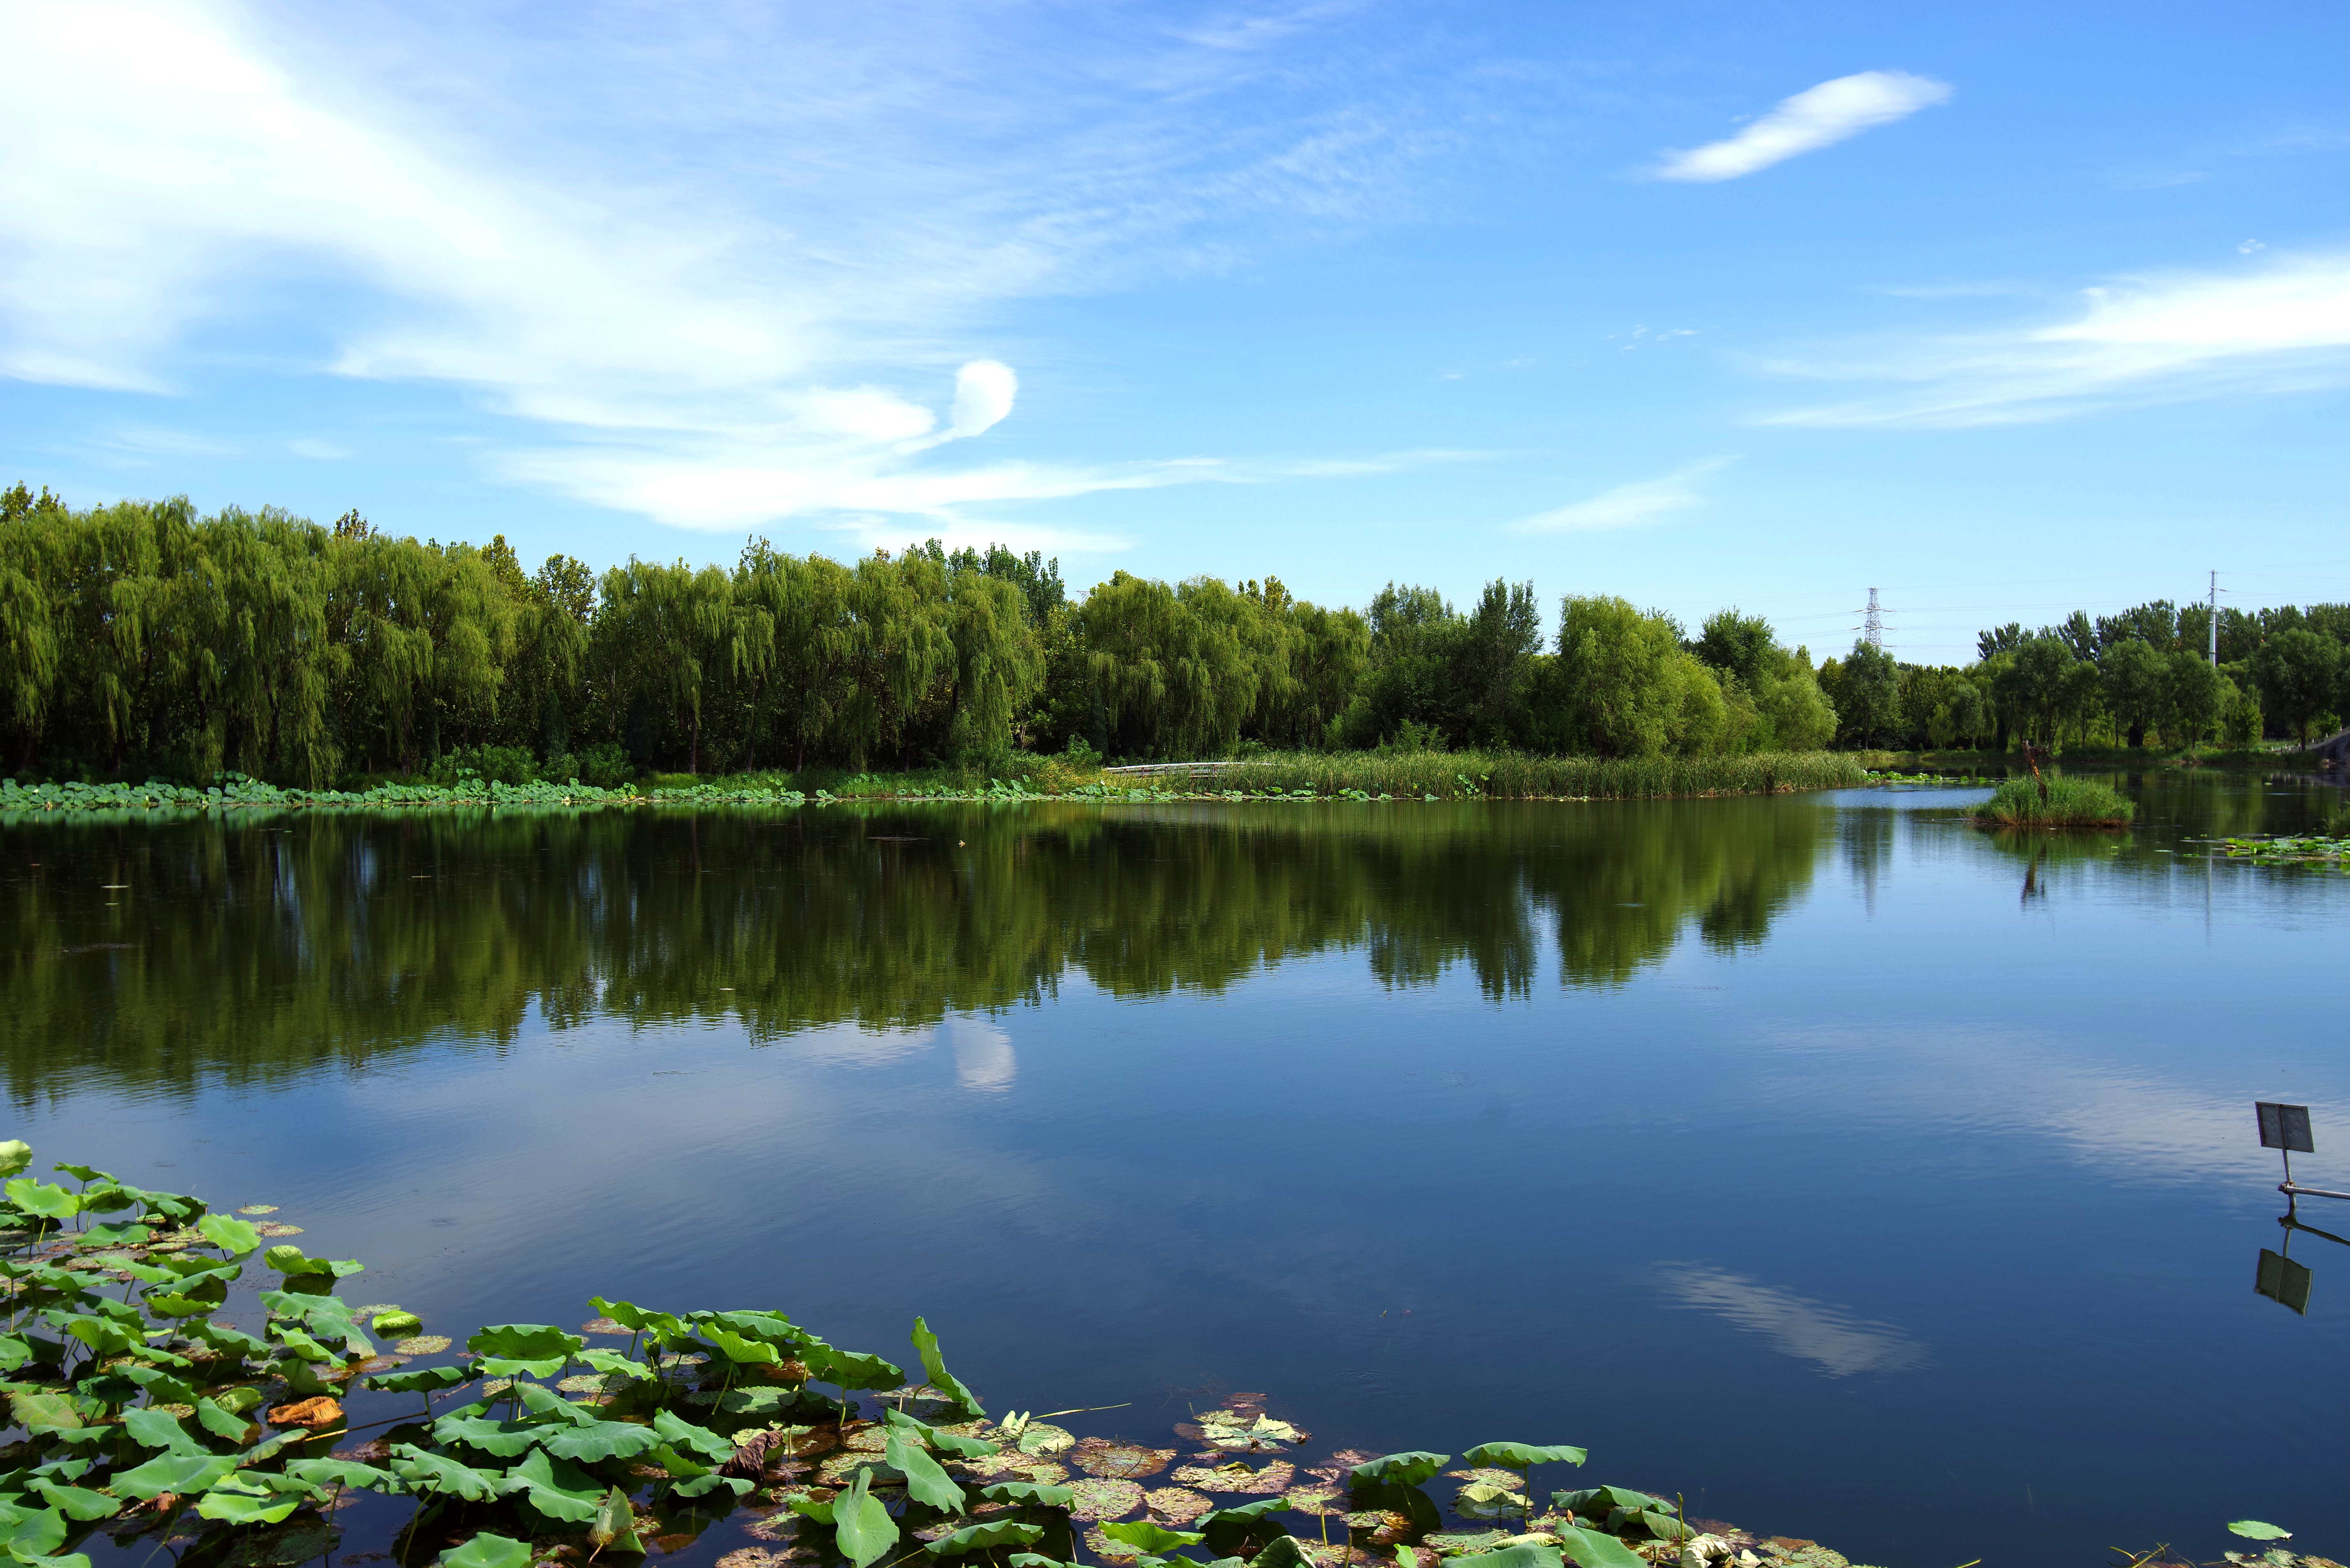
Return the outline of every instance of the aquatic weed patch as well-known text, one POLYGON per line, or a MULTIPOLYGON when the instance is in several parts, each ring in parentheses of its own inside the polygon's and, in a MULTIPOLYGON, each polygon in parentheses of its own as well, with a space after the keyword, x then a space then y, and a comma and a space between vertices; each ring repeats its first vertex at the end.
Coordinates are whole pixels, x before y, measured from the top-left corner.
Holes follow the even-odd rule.
MULTIPOLYGON (((1268 1414, 1264 1395, 1239 1395, 1174 1427, 1204 1487, 1142 1485, 1185 1450, 1072 1433, 1058 1422, 1086 1410, 988 1417, 920 1317, 911 1336, 923 1383, 886 1356, 837 1347, 777 1310, 666 1312, 598 1297, 581 1331, 523 1323, 477 1327, 450 1361, 422 1366, 380 1355, 369 1329, 418 1320, 397 1303, 348 1304, 338 1293, 364 1265, 267 1241, 255 1223, 187 1195, 143 1189, 82 1165, 56 1167, 72 1184, 28 1176, 32 1150, 0 1143, 0 1284, 10 1309, 0 1359, 11 1424, 0 1465, 0 1547, 22 1568, 89 1568, 77 1546, 102 1531, 118 1545, 170 1544, 178 1562, 257 1567, 328 1553, 365 1519, 399 1562, 452 1568, 527 1568, 681 1550, 723 1525, 746 1540, 720 1560, 739 1567, 970 1559, 997 1568, 1073 1568, 1086 1542, 1100 1559, 1158 1568, 1294 1568, 1349 1562, 1428 1568, 1430 1552, 1472 1568, 1756 1568, 1788 1552, 1734 1528, 1686 1520, 1676 1502, 1614 1486, 1537 1494, 1536 1471, 1585 1462, 1581 1447, 1491 1442, 1460 1455, 1342 1449, 1314 1464, 1303 1428, 1268 1414), (1430 1485, 1456 1478, 1450 1520, 1501 1521, 1480 1532, 1452 1528, 1430 1485), (351 1507, 369 1495, 406 1501, 404 1523, 351 1507)), ((397 1347, 421 1361, 451 1350, 451 1335, 412 1335, 397 1347)))
POLYGON ((2230 837, 2220 841, 2227 857, 2274 863, 2330 863, 2350 869, 2350 836, 2304 835, 2267 837, 2230 837))
POLYGON ((2046 778, 2017 777, 2003 781, 1976 813, 1978 822, 2001 827, 2124 828, 2134 819, 2136 806, 2109 785, 2098 781, 2054 775, 2046 778))

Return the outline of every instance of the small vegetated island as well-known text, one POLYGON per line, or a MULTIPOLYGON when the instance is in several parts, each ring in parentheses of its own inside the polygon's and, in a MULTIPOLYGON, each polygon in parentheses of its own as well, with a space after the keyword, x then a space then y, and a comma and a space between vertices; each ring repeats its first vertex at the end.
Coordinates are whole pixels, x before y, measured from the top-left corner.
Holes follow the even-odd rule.
POLYGON ((1854 750, 2046 745, 2179 748, 2309 737, 2350 710, 2350 607, 2224 614, 2217 667, 2204 657, 2206 612, 2157 601, 2115 617, 1985 631, 1973 666, 1909 665, 1866 643, 1818 664, 1758 618, 1725 608, 1696 629, 1604 594, 1565 596, 1548 637, 1533 584, 1496 580, 1462 609, 1431 588, 1391 584, 1360 611, 1297 600, 1278 579, 1155 581, 1118 572, 1076 599, 1041 554, 921 545, 842 563, 749 542, 732 568, 631 560, 599 575, 562 555, 527 573, 501 536, 480 547, 384 535, 353 513, 325 527, 272 510, 199 515, 184 499, 76 509, 20 484, 0 494, 6 761, 21 784, 129 785, 113 805, 205 804, 278 789, 308 803, 411 806, 509 789, 549 804, 598 800, 571 784, 631 799, 882 794, 1576 797, 1761 792, 1862 783, 1854 750), (1237 761, 1223 776, 1117 780, 1097 771, 1103 759, 1237 761))
MULTIPOLYGON (((1362 1563, 1469 1568, 1846 1567, 1846 1558, 1814 1543, 1688 1518, 1676 1500, 1615 1485, 1555 1487, 1587 1457, 1580 1446, 1490 1441, 1461 1453, 1336 1451, 1316 1459, 1310 1435, 1257 1394, 1238 1394, 1174 1427, 1166 1445, 1078 1434, 1058 1421, 1095 1412, 990 1413, 947 1366, 937 1335, 917 1316, 910 1336, 923 1380, 880 1355, 839 1348, 776 1310, 666 1311, 597 1297, 581 1326, 505 1324, 472 1330, 461 1348, 397 1303, 348 1302, 364 1264, 308 1255, 271 1204, 224 1212, 190 1195, 143 1189, 88 1166, 59 1164, 57 1182, 29 1175, 30 1147, 1 1142, 0 1264, 12 1312, 0 1348, 11 1426, 0 1482, 0 1542, 24 1568, 90 1568, 81 1546, 102 1531, 118 1548, 152 1541, 183 1563, 295 1563, 332 1552, 349 1532, 371 1528, 397 1563, 508 1568, 670 1553, 718 1531, 740 1539, 721 1567, 966 1561, 1003 1568, 1073 1568, 1076 1563, 1329 1568, 1362 1563)), ((2272 1547, 2273 1568, 2318 1563, 2272 1547)))

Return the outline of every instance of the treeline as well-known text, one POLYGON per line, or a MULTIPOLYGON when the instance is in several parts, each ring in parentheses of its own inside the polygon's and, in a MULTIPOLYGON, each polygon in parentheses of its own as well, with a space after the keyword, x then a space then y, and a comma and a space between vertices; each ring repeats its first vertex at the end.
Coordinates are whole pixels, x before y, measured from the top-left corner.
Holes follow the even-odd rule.
POLYGON ((2211 662, 2210 607, 2158 600, 2100 618, 2077 610, 2062 622, 2029 632, 2016 622, 1980 633, 1977 663, 1964 667, 1916 665, 1860 643, 1846 659, 1825 662, 1818 676, 1838 712, 1837 742, 1845 745, 1939 749, 1968 745, 2004 750, 2016 739, 2055 744, 2142 747, 2155 741, 2175 749, 2214 742, 2244 748, 2269 737, 2306 745, 2314 736, 2336 731, 2350 713, 2350 605, 2220 611, 2217 666, 2211 662))
POLYGON ((1252 748, 1490 747, 1613 757, 1723 755, 1825 745, 1837 722, 1805 654, 1779 646, 1765 622, 1725 610, 1690 639, 1672 618, 1604 597, 1568 597, 1547 644, 1532 585, 1495 582, 1465 611, 1428 588, 1389 586, 1364 613, 1296 600, 1278 580, 1156 582, 1120 572, 1076 600, 1042 555, 920 546, 844 564, 750 543, 732 569, 632 560, 600 575, 561 555, 527 573, 501 536, 482 546, 383 535, 353 513, 325 527, 272 510, 199 515, 184 499, 76 510, 20 485, 0 496, 0 706, 16 771, 57 776, 210 778, 222 770, 305 786, 465 762, 486 773, 612 781, 644 767, 699 771, 992 762, 1019 750, 1134 758, 1220 756, 1252 748))

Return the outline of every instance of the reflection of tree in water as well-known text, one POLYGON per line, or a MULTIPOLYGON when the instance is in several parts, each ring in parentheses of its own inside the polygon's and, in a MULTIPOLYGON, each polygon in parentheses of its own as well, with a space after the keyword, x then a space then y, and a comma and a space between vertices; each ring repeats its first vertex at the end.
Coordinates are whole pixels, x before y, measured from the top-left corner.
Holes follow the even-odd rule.
POLYGON ((1447 803, 1375 807, 873 808, 818 812, 274 817, 265 822, 64 823, 4 829, 15 877, 0 888, 0 982, 13 1004, 0 1028, 11 1090, 20 1100, 90 1080, 182 1089, 209 1075, 262 1081, 439 1038, 500 1045, 515 1039, 534 1005, 558 1030, 608 1016, 643 1025, 733 1017, 762 1041, 827 1023, 903 1029, 1045 998, 1071 971, 1118 997, 1221 992, 1253 972, 1317 953, 1361 950, 1382 984, 1417 986, 1463 965, 1495 1001, 1531 994, 1544 911, 1554 920, 1565 981, 1615 984, 1662 957, 1690 921, 1718 949, 1755 941, 1812 873, 1829 814, 1802 802, 1748 801, 1575 804, 1447 803))
POLYGON ((1877 883, 1893 860, 1897 812, 1889 809, 1865 809, 1845 813, 1838 818, 1836 832, 1838 845, 1853 883, 1861 888, 1867 915, 1875 917, 1877 883))

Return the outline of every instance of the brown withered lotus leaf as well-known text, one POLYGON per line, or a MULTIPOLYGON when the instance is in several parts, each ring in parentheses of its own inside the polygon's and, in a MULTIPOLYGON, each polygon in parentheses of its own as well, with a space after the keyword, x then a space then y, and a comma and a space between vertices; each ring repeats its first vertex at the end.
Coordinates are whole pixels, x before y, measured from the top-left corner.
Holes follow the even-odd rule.
POLYGON ((1187 1442, 1197 1444, 1206 1441, 1205 1429, 1196 1422, 1180 1422, 1173 1425, 1172 1431, 1187 1442))
POLYGON ((239 1214, 246 1217, 272 1214, 279 1211, 278 1206, 267 1204, 255 1204, 241 1207, 235 1211, 239 1214))
POLYGON ((1518 1472, 1493 1467, 1453 1469, 1443 1472, 1447 1477, 1459 1480, 1468 1483, 1504 1486, 1515 1489, 1523 1483, 1523 1478, 1518 1472))
POLYGON ((1295 1478, 1295 1467, 1284 1461, 1274 1461, 1258 1469, 1238 1461, 1211 1467, 1195 1465, 1178 1468, 1171 1478, 1179 1484, 1213 1492, 1272 1495, 1285 1491, 1295 1478))
POLYGON ((852 1428, 840 1445, 850 1451, 863 1453, 879 1453, 886 1449, 889 1433, 885 1428, 868 1426, 860 1429, 852 1428))
POLYGON ((1144 1503, 1144 1490, 1134 1480, 1089 1477, 1068 1483, 1072 1497, 1070 1519, 1081 1522, 1093 1522, 1124 1517, 1144 1503))
POLYGON ((1153 1519, 1179 1527, 1187 1525, 1215 1508, 1213 1501, 1201 1492, 1185 1487, 1169 1486, 1152 1490, 1146 1494, 1146 1505, 1153 1519))
POLYGON ((601 1391, 606 1382, 606 1374, 584 1374, 565 1377, 557 1383, 556 1387, 561 1392, 568 1394, 579 1394, 601 1391))
POLYGON ((1335 1451, 1330 1457, 1330 1463, 1350 1469, 1360 1464, 1367 1463, 1383 1456, 1369 1450, 1347 1449, 1335 1451))
POLYGON ((1395 1532, 1407 1530, 1410 1523, 1409 1517, 1399 1512, 1388 1511, 1347 1511, 1344 1517, 1349 1528, 1356 1531, 1372 1532, 1372 1539, 1391 1538, 1395 1532))
POLYGON ((320 1431, 342 1426, 345 1418, 342 1406, 333 1398, 320 1396, 270 1408, 266 1413, 270 1425, 284 1428, 296 1428, 312 1431, 320 1431))
POLYGON ((629 1474, 641 1479, 651 1480, 666 1479, 669 1475, 668 1469, 662 1465, 646 1462, 629 1463, 625 1467, 629 1474))
POLYGON ((588 1334, 624 1337, 630 1337, 633 1331, 608 1317, 598 1316, 580 1325, 579 1333, 588 1334))
POLYGON ((1175 1450, 1149 1448, 1130 1442, 1091 1437, 1078 1440, 1066 1455, 1067 1461, 1087 1475, 1102 1478, 1128 1480, 1155 1475, 1166 1469, 1175 1457, 1175 1450))
POLYGON ((479 1387, 478 1393, 484 1399, 494 1398, 508 1392, 513 1386, 514 1379, 510 1377, 494 1377, 484 1381, 479 1387))
POLYGON ((1351 1547, 1342 1542, 1326 1543, 1315 1542, 1303 1542, 1304 1554, 1325 1568, 1339 1568, 1343 1564, 1367 1564, 1381 1562, 1369 1552, 1358 1546, 1351 1547))
POLYGON ((1076 1441, 1075 1436, 1065 1428, 1047 1423, 1032 1421, 1022 1429, 1014 1444, 1021 1452, 1038 1457, 1056 1456, 1072 1449, 1076 1441))
POLYGON ((662 1535, 646 1537, 649 1544, 664 1553, 674 1553, 693 1545, 699 1538, 697 1532, 682 1531, 662 1535))
POLYGON ((1059 1485, 1069 1480, 1071 1472, 1066 1465, 1047 1459, 1024 1459, 1015 1466, 1014 1478, 1026 1480, 1040 1486, 1059 1485))
POLYGON ((714 1568, 777 1568, 790 1560, 787 1553, 764 1547, 743 1547, 726 1553, 717 1559, 714 1568))
POLYGON ((1330 1516, 1343 1514, 1346 1511, 1340 1501, 1340 1493, 1334 1489, 1316 1487, 1301 1487, 1293 1489, 1284 1493, 1284 1501, 1290 1508, 1311 1515, 1330 1516))
POLYGON ((364 1442, 338 1449, 333 1451, 333 1458, 373 1465, 381 1465, 391 1457, 392 1441, 387 1438, 376 1438, 364 1442))
POLYGON ((304 1233, 301 1227, 273 1221, 263 1221, 252 1227, 260 1236, 270 1238, 282 1238, 304 1233))
POLYGON ((391 1370, 407 1364, 409 1356, 395 1354, 375 1355, 358 1363, 350 1368, 352 1375, 369 1376, 391 1370))
POLYGON ((782 1453, 783 1435, 770 1431, 758 1431, 738 1438, 734 1454, 720 1467, 720 1473, 727 1477, 757 1481, 763 1478, 768 1455, 771 1450, 782 1453))
POLYGON ((788 1442, 789 1456, 794 1458, 809 1459, 827 1454, 838 1446, 838 1439, 835 1428, 818 1427, 810 1430, 792 1435, 788 1442))
POLYGON ((850 1450, 837 1454, 823 1462, 817 1469, 816 1479, 820 1484, 837 1488, 847 1485, 858 1469, 867 1469, 871 1472, 870 1487, 875 1490, 903 1486, 904 1473, 881 1461, 871 1453, 850 1450))
POLYGON ((418 1335, 398 1341, 392 1347, 396 1354, 411 1356, 421 1356, 437 1355, 449 1350, 453 1341, 447 1335, 418 1335))
POLYGON ((1083 1538, 1087 1547, 1101 1559, 1115 1563, 1129 1562, 1142 1555, 1142 1548, 1109 1539, 1098 1524, 1089 1528, 1083 1538))
POLYGON ((381 1313, 402 1311, 396 1303, 372 1303, 350 1308, 353 1318, 365 1319, 371 1319, 381 1313))

